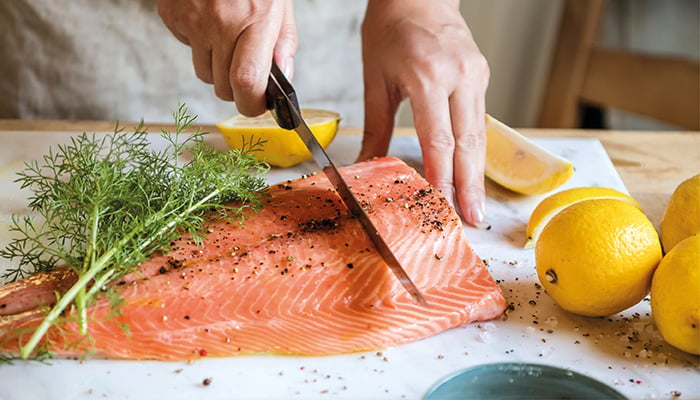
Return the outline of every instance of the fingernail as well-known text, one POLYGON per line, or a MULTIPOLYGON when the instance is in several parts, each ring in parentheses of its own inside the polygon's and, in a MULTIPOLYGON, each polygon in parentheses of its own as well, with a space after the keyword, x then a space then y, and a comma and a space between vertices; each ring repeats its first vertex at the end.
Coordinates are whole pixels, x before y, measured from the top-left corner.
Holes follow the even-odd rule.
POLYGON ((483 205, 472 205, 471 210, 471 221, 474 227, 481 230, 487 230, 491 229, 491 225, 485 221, 485 214, 483 205))
POLYGON ((286 77, 291 80, 293 72, 293 59, 292 57, 288 57, 283 61, 282 70, 285 76, 286 77))

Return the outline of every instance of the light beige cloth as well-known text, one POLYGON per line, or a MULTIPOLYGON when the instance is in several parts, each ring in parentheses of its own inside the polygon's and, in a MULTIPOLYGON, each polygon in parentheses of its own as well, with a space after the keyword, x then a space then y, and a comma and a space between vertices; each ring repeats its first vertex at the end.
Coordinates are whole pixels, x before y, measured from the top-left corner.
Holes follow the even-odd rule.
MULTIPOLYGON (((220 100, 215 96, 213 87, 198 80, 193 71, 190 48, 175 39, 156 14, 156 0, 1 0, 0 5, 0 118, 47 119, 99 119, 129 121, 169 122, 178 102, 184 102, 201 123, 212 123, 237 113, 234 104, 220 100)), ((328 108, 340 112, 346 124, 362 125, 362 83, 359 29, 366 1, 321 0, 297 0, 295 8, 300 40, 295 66, 295 83, 302 106, 328 108)))

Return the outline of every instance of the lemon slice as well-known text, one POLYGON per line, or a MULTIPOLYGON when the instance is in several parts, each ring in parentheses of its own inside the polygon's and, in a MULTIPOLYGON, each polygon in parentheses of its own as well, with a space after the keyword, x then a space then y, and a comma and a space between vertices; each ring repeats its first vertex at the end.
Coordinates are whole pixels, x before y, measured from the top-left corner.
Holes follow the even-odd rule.
POLYGON ((615 189, 603 187, 579 187, 561 191, 551 195, 542 200, 536 207, 531 214, 527 225, 526 232, 527 240, 524 247, 529 248, 534 247, 539 235, 546 225, 554 216, 567 207, 584 200, 597 199, 617 199, 628 203, 641 210, 641 207, 636 200, 632 197, 615 189))
MULTIPOLYGON (((229 147, 236 149, 242 148, 244 142, 249 143, 251 138, 255 140, 260 139, 264 140, 263 151, 255 153, 258 160, 263 160, 276 167, 289 167, 311 159, 311 155, 301 140, 294 131, 280 128, 277 124, 269 111, 260 116, 251 118, 240 115, 236 115, 225 120, 218 122, 216 126, 222 134, 229 147)), ((301 113, 308 126, 323 148, 327 147, 335 137, 340 119, 340 115, 335 112, 317 109, 302 109, 301 113)))
POLYGON ((571 162, 544 149, 501 122, 486 114, 486 134, 487 142, 485 172, 487 177, 506 188, 518 193, 530 195, 547 193, 557 188, 567 181, 573 174, 573 166, 571 162))

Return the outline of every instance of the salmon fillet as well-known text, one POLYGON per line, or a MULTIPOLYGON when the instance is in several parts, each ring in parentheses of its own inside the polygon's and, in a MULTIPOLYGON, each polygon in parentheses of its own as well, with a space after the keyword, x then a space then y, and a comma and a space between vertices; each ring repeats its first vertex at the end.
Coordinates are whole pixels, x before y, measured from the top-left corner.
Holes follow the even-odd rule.
MULTIPOLYGON (((81 357, 87 354, 100 358, 123 359, 189 360, 201 357, 264 353, 306 355, 326 355, 387 348, 418 340, 473 321, 493 319, 504 313, 505 297, 481 260, 468 245, 460 219, 441 194, 432 188, 417 172, 396 158, 380 158, 342 168, 341 172, 393 251, 430 305, 428 309, 417 303, 395 278, 372 245, 359 223, 351 216, 324 175, 315 175, 270 186, 267 202, 259 212, 248 215, 244 225, 218 218, 206 223, 207 238, 201 247, 185 236, 173 243, 171 252, 157 255, 139 266, 140 273, 127 276, 113 286, 123 301, 116 316, 110 314, 112 310, 105 295, 88 310, 90 340, 79 340, 76 323, 64 322, 48 330, 46 346, 58 357, 81 357)), ((30 337, 16 332, 37 327, 55 288, 64 288, 71 274, 58 270, 0 287, 0 351, 13 353, 30 337)))

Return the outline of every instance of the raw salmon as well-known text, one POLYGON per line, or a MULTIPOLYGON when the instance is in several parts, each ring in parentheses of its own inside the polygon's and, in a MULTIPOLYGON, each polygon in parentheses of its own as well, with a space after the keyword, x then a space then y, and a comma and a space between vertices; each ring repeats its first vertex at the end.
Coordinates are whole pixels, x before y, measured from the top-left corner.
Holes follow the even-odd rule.
MULTIPOLYGON (((106 295, 89 308, 89 340, 79 340, 75 323, 65 321, 49 330, 47 347, 58 357, 81 357, 88 352, 95 357, 121 359, 184 360, 207 356, 227 356, 258 353, 324 355, 382 349, 418 340, 470 322, 498 317, 506 309, 504 296, 482 261, 468 245, 460 219, 441 194, 432 188, 417 172, 396 158, 380 158, 340 169, 353 191, 430 305, 427 309, 411 298, 378 255, 359 223, 351 216, 326 178, 318 174, 271 186, 266 204, 259 212, 249 215, 243 225, 220 218, 206 223, 207 238, 203 246, 195 245, 187 235, 172 244, 172 252, 156 255, 139 267, 140 274, 131 274, 114 286, 123 301, 115 316, 106 295)), ((37 326, 47 306, 54 288, 64 287, 72 276, 64 270, 33 277, 31 281, 20 281, 0 288, 0 352, 17 353, 19 342, 29 339, 16 333, 37 326)))

